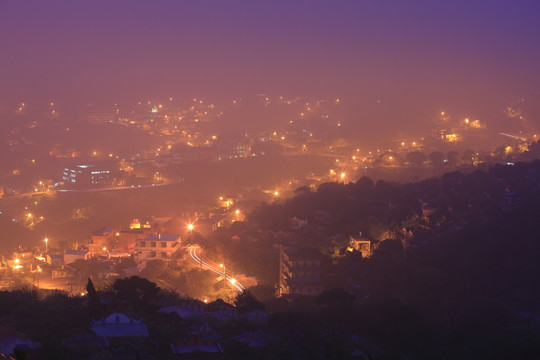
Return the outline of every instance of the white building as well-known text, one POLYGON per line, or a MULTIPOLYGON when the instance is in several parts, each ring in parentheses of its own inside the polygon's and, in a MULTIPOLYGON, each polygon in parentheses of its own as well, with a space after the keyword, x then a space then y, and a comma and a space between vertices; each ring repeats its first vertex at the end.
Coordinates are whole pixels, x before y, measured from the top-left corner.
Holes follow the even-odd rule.
POLYGON ((163 235, 160 234, 156 235, 151 235, 145 238, 138 239, 135 248, 136 255, 135 260, 145 262, 158 259, 167 260, 171 259, 173 253, 175 253, 180 247, 180 243, 181 241, 179 236, 171 235, 163 235))
POLYGON ((88 260, 92 258, 94 254, 88 251, 76 250, 67 250, 64 254, 64 263, 66 264, 70 264, 78 260, 88 260))
POLYGON ((83 164, 64 168, 62 179, 65 185, 70 186, 99 186, 110 185, 114 183, 114 180, 110 169, 103 167, 99 167, 93 164, 83 164))

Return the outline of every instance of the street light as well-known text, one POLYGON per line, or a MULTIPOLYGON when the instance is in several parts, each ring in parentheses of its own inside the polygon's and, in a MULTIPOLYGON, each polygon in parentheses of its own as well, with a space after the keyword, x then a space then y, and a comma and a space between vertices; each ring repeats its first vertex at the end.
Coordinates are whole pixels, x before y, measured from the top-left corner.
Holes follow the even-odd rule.
POLYGON ((48 240, 50 240, 46 237, 44 240, 46 245, 46 252, 48 252, 48 240))
POLYGON ((238 218, 240 213, 240 211, 238 208, 235 212, 236 217, 236 221, 238 222, 238 218))
POLYGON ((20 259, 18 258, 17 257, 14 261, 15 265, 14 264, 13 269, 19 269, 23 267, 20 263, 20 259))
POLYGON ((224 264, 222 263, 223 264, 219 264, 220 268, 222 268, 223 270, 224 283, 223 281, 224 288, 226 288, 226 284, 225 280, 227 280, 226 273, 226 269, 224 264))
POLYGON ((223 270, 223 272, 222 272, 225 279, 226 279, 226 269, 224 264, 222 263, 223 264, 219 264, 220 268, 224 269, 223 270))

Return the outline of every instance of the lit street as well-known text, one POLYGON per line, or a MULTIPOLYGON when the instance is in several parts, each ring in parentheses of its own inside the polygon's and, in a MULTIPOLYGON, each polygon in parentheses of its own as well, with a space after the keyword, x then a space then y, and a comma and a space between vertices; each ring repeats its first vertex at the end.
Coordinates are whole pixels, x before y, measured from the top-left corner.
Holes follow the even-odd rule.
POLYGON ((202 255, 198 254, 197 251, 201 249, 198 247, 190 247, 189 252, 191 257, 197 264, 201 265, 203 269, 209 270, 221 276, 225 276, 225 279, 235 288, 241 293, 246 288, 234 278, 221 267, 217 264, 211 261, 202 259, 202 255))

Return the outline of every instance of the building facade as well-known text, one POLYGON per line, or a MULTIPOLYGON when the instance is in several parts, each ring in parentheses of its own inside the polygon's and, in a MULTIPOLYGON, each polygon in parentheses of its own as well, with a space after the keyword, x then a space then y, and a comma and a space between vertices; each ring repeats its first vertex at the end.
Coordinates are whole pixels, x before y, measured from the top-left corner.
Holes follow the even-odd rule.
POLYGON ((319 295, 324 289, 321 284, 321 275, 322 271, 321 266, 322 255, 316 250, 308 248, 303 249, 291 248, 285 250, 281 246, 280 253, 279 296, 303 296, 301 295, 314 296, 319 295))
POLYGON ((141 262, 145 262, 158 259, 165 260, 170 260, 172 256, 180 247, 181 240, 179 236, 171 235, 164 235, 159 234, 155 235, 151 235, 147 237, 138 239, 135 248, 136 255, 134 260, 141 262))
POLYGON ((104 167, 99 167, 93 164, 83 164, 64 168, 62 179, 64 181, 64 185, 69 186, 83 187, 88 186, 101 186, 112 185, 114 181, 111 170, 104 167))

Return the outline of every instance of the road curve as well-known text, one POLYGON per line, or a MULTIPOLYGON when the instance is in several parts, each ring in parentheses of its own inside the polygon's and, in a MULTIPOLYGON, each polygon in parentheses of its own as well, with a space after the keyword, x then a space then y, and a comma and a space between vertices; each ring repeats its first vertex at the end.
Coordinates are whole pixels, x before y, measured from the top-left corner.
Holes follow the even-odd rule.
POLYGON ((217 274, 222 276, 225 275, 225 279, 235 288, 240 292, 244 291, 246 288, 229 274, 224 273, 223 269, 218 266, 210 261, 203 260, 197 253, 198 247, 190 247, 189 250, 190 257, 198 264, 202 266, 204 269, 212 271, 217 274))

